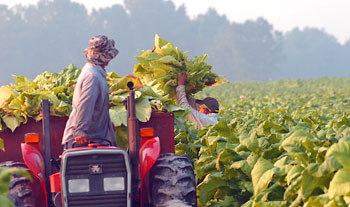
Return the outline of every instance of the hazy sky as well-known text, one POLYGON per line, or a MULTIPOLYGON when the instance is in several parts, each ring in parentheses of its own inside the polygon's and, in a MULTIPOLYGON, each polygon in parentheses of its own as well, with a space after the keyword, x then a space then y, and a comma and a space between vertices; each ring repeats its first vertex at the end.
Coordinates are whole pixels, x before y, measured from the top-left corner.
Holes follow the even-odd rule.
MULTIPOLYGON (((339 42, 343 43, 350 39, 350 0, 172 0, 177 7, 183 4, 186 6, 188 15, 192 18, 201 13, 205 13, 209 7, 215 8, 220 15, 226 15, 230 21, 239 22, 243 22, 248 19, 254 20, 259 17, 263 17, 273 24, 275 29, 283 32, 288 31, 295 27, 303 28, 307 26, 322 29, 338 38, 339 42)), ((107 7, 115 3, 122 4, 124 0, 105 0, 101 1, 93 0, 73 0, 71 1, 82 3, 90 10, 93 8, 107 7)), ((6 4, 12 6, 19 3, 26 4, 35 4, 39 0, 0 0, 0 4, 6 4)))

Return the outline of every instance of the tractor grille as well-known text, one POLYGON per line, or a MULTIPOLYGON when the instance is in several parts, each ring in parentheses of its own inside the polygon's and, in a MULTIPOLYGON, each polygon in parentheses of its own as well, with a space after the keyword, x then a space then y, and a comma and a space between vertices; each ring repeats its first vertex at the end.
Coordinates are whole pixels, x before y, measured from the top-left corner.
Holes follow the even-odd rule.
POLYGON ((93 154, 95 155, 76 156, 68 158, 67 166, 66 171, 66 175, 76 175, 89 174, 89 165, 94 164, 101 164, 103 167, 103 173, 126 173, 126 168, 124 159, 122 155, 116 154, 93 154))
POLYGON ((112 194, 108 195, 88 196, 72 196, 68 197, 68 206, 71 207, 125 207, 126 205, 126 193, 124 194, 112 194))
MULTIPOLYGON (((67 158, 66 173, 66 179, 65 181, 67 186, 68 179, 79 178, 83 176, 90 180, 90 193, 69 194, 69 192, 67 196, 68 206, 71 207, 113 207, 125 207, 127 202, 127 191, 115 191, 105 192, 103 186, 103 178, 113 175, 123 175, 127 179, 127 171, 124 158, 122 154, 91 154, 87 155, 71 156, 67 158), (92 165, 98 165, 102 166, 102 174, 96 175, 91 175, 88 167, 92 165)), ((125 185, 125 189, 127 188, 125 185)))

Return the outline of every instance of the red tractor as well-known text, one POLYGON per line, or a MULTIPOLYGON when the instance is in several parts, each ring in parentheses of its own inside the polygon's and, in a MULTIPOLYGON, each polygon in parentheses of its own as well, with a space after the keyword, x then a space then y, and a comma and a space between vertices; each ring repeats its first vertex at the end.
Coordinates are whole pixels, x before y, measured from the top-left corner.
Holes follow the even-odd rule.
MULTIPOLYGON (((21 144, 22 157, 24 162, 6 162, 1 165, 9 167, 14 166, 29 169, 36 181, 33 185, 28 182, 12 182, 9 197, 14 201, 16 206, 46 206, 83 207, 133 207, 188 206, 197 206, 196 189, 194 170, 191 160, 186 156, 174 154, 174 118, 172 113, 152 113, 151 120, 145 123, 139 122, 136 116, 133 86, 131 82, 127 84, 130 90, 126 103, 128 114, 128 150, 112 146, 109 142, 104 146, 93 143, 93 138, 87 147, 78 147, 66 150, 58 159, 54 158, 58 151, 62 151, 61 145, 59 144, 64 124, 60 123, 55 126, 50 126, 50 101, 42 100, 41 105, 43 117, 42 124, 42 132, 26 133, 25 142, 21 144), (56 132, 59 127, 60 136, 50 130, 56 132), (43 136, 43 140, 38 139, 43 136)), ((13 180, 27 180, 18 176, 13 176, 13 180)))

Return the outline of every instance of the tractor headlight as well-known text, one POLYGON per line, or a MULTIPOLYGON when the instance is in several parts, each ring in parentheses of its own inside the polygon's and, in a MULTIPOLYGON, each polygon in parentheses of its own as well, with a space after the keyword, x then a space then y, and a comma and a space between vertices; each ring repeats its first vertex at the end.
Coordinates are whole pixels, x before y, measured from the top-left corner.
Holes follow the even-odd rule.
POLYGON ((70 179, 72 180, 68 180, 68 189, 69 193, 83 193, 88 192, 90 191, 89 186, 89 180, 87 179, 70 179))
POLYGON ((103 179, 104 187, 104 191, 120 191, 125 189, 125 186, 124 177, 107 177, 103 179))

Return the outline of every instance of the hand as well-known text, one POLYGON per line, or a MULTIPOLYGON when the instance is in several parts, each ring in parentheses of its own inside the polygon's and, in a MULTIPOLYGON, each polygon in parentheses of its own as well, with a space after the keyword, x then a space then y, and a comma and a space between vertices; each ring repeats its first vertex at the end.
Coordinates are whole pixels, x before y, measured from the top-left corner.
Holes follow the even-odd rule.
POLYGON ((187 76, 186 72, 182 73, 181 73, 177 75, 178 82, 178 86, 183 85, 185 85, 187 81, 187 76))
POLYGON ((76 137, 75 138, 75 142, 79 145, 87 144, 88 140, 87 142, 87 136, 85 135, 81 135, 76 137))

